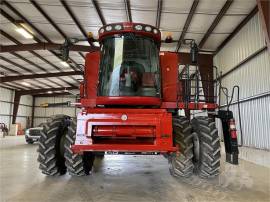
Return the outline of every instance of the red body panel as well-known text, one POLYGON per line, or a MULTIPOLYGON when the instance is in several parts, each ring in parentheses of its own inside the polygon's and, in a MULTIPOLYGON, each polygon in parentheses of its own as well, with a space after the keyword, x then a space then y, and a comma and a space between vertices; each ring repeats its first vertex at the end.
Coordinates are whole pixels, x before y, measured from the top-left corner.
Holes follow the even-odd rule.
POLYGON ((179 89, 178 86, 178 57, 177 53, 167 52, 161 52, 160 55, 160 63, 161 71, 162 85, 163 101, 166 102, 175 102, 177 99, 177 93, 179 89))
MULTIPOLYGON (((182 86, 178 78, 178 54, 170 52, 160 52, 161 83, 161 88, 162 98, 152 97, 138 97, 132 96, 106 97, 98 96, 97 88, 98 84, 99 74, 100 52, 87 53, 85 68, 85 80, 80 89, 81 95, 80 106, 84 109, 78 114, 77 121, 76 141, 72 148, 75 153, 86 151, 117 151, 128 152, 173 152, 177 150, 173 143, 172 122, 172 114, 166 110, 171 109, 215 109, 218 105, 211 103, 191 103, 185 104, 180 96, 182 90, 182 86), (129 108, 112 108, 122 106, 129 106, 129 108), (143 106, 149 109, 142 109, 136 106, 143 106), (110 104, 113 107, 109 108, 110 104)), ((126 32, 137 32, 131 27, 135 24, 129 23, 124 23, 124 30, 114 31, 107 33, 100 33, 100 40, 108 35, 126 32)), ((155 37, 158 42, 160 39, 160 34, 149 33, 138 30, 138 34, 146 35, 150 37, 155 37)), ((145 77, 145 84, 151 85, 145 77)))
POLYGON ((78 115, 77 122, 77 133, 75 145, 71 146, 74 152, 89 151, 131 151, 136 152, 140 151, 157 152, 172 152, 177 150, 173 145, 172 128, 172 118, 170 113, 163 109, 116 109, 96 108, 94 109, 89 109, 85 112, 78 115))
POLYGON ((97 90, 98 80, 99 74, 98 76, 99 68, 100 56, 100 52, 91 52, 86 55, 85 68, 85 87, 86 91, 85 93, 87 98, 96 98, 97 94, 97 90))

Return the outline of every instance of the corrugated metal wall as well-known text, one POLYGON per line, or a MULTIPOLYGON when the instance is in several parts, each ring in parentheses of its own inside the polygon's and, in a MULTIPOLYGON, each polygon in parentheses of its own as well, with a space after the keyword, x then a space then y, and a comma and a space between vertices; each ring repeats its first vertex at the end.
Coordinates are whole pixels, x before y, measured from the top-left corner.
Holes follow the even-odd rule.
POLYGON ((3 88, 0 87, 0 123, 4 123, 9 127, 11 120, 12 108, 13 96, 13 92, 14 91, 3 88))
MULTIPOLYGON (((241 109, 244 145, 247 146, 263 149, 270 149, 270 72, 270 56, 269 52, 266 48, 265 50, 227 75, 222 80, 222 84, 229 89, 229 95, 234 85, 240 85, 240 100, 248 100, 240 104, 241 109), (254 97, 258 97, 255 100, 254 97)), ((266 46, 264 34, 260 23, 258 14, 257 13, 242 29, 214 58, 214 64, 219 67, 219 70, 224 74, 232 69, 250 56, 266 46)), ((238 116, 237 105, 232 105, 231 109, 234 113, 238 124, 238 116)), ((221 104, 226 104, 225 96, 221 96, 221 104)))
POLYGON ((57 107, 51 107, 43 108, 45 107, 40 107, 41 104, 48 103, 60 103, 69 101, 71 102, 75 102, 75 98, 73 97, 37 97, 35 101, 34 121, 34 126, 36 126, 40 124, 41 123, 46 122, 47 119, 51 116, 58 114, 63 114, 68 115, 72 117, 76 117, 76 115, 79 109, 74 107, 67 107, 63 106, 57 107))
MULTIPOLYGON (((12 120, 13 105, 14 95, 14 91, 3 88, 0 88, 0 123, 5 123, 9 128, 12 120)), ((16 120, 16 123, 21 123, 22 127, 25 128, 27 123, 27 118, 31 118, 32 108, 32 96, 28 95, 26 95, 21 97, 16 120)))

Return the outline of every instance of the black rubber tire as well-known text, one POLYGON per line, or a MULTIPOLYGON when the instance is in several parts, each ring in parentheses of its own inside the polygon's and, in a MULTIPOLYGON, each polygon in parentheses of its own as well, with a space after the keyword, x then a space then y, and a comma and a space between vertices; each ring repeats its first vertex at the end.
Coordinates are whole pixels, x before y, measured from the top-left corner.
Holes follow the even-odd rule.
POLYGON ((28 139, 27 141, 26 139, 27 144, 33 144, 35 142, 33 141, 28 139))
MULTIPOLYGON (((219 175, 220 163, 221 154, 220 153, 220 139, 218 135, 218 131, 215 125, 215 122, 211 119, 207 117, 194 117, 191 122, 194 132, 194 136, 197 136, 198 138, 199 143, 197 144, 199 147, 199 151, 197 155, 195 154, 194 162, 195 166, 195 171, 200 177, 205 178, 210 178, 219 175)), ((194 145, 196 145, 195 142, 194 145)))
POLYGON ((173 125, 174 143, 176 146, 179 145, 179 153, 176 153, 169 155, 170 172, 172 176, 179 177, 188 177, 192 175, 194 167, 192 159, 193 159, 193 149, 192 132, 192 128, 190 124, 188 119, 185 117, 173 117, 173 125))
POLYGON ((41 165, 39 167, 43 174, 49 175, 52 176, 65 174, 66 172, 65 160, 63 154, 60 150, 60 143, 66 132, 70 121, 70 117, 63 115, 58 115, 51 117, 45 125, 44 123, 43 129, 41 132, 41 136, 38 142, 39 145, 38 150, 39 155, 38 156, 38 161, 41 165))
POLYGON ((103 159, 105 155, 105 152, 95 152, 94 154, 96 159, 97 158, 103 159))
POLYGON ((64 155, 66 160, 65 164, 70 175, 77 176, 82 176, 89 175, 92 169, 95 157, 95 155, 91 152, 85 152, 82 154, 74 154, 71 149, 71 144, 72 146, 75 142, 76 134, 76 122, 77 121, 73 120, 70 125, 68 129, 68 133, 66 134, 65 149, 65 153, 64 155))

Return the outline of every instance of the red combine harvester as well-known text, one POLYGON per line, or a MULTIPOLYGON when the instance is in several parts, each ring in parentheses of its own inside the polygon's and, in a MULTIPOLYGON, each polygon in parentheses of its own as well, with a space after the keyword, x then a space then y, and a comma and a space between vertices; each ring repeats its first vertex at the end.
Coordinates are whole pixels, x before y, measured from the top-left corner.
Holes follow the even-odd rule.
POLYGON ((218 110, 218 106, 215 102, 213 76, 200 75, 197 60, 198 49, 193 40, 189 40, 191 47, 191 63, 179 67, 179 54, 175 52, 160 52, 161 36, 160 31, 153 26, 137 23, 118 23, 104 26, 99 31, 100 50, 87 54, 85 63, 84 80, 80 87, 80 101, 78 105, 82 109, 75 121, 64 115, 53 116, 44 127, 39 143, 39 159, 41 172, 48 175, 55 175, 64 174, 67 170, 70 174, 79 176, 89 174, 92 168, 95 156, 106 153, 123 154, 163 154, 169 161, 170 171, 173 176, 188 177, 194 172, 203 177, 212 177, 218 175, 220 166, 220 142, 214 118, 220 118, 222 123, 226 155, 226 160, 233 164, 238 164, 238 147, 235 126, 232 112, 228 110, 218 110))

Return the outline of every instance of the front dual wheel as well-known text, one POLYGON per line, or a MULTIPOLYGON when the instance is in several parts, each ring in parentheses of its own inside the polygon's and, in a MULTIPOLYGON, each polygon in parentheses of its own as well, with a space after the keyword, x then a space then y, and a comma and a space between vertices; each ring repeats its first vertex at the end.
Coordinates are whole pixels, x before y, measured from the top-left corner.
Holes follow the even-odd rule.
POLYGON ((52 176, 65 174, 68 171, 72 175, 81 176, 89 174, 92 168, 94 160, 94 155, 90 152, 86 152, 82 154, 74 154, 70 148, 70 147, 75 141, 76 131, 76 122, 71 120, 70 117, 63 115, 56 115, 49 120, 44 126, 39 140, 38 155, 38 161, 41 165, 39 167, 43 174, 52 176))
POLYGON ((220 145, 218 133, 214 123, 210 118, 206 117, 196 117, 192 119, 191 123, 187 118, 183 117, 174 117, 173 122, 174 144, 179 147, 179 152, 172 154, 169 158, 170 167, 170 171, 173 176, 180 177, 189 177, 194 173, 198 174, 201 178, 210 178, 218 175, 220 166, 220 145))

